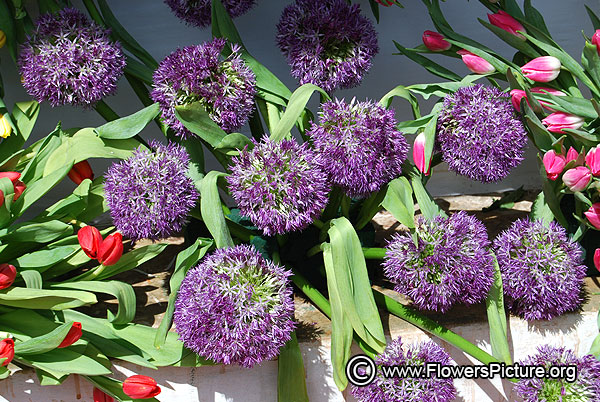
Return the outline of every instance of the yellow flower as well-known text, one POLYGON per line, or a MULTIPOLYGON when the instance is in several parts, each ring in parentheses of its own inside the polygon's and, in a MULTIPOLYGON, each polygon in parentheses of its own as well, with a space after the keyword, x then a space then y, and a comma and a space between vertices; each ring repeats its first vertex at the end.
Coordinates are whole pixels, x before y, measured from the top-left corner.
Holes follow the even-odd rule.
POLYGON ((4 115, 0 115, 0 137, 5 138, 6 138, 11 135, 12 129, 12 128, 9 122, 5 117, 4 115))
POLYGON ((5 33, 1 30, 0 31, 0 48, 1 48, 5 45, 6 41, 6 37, 5 33))

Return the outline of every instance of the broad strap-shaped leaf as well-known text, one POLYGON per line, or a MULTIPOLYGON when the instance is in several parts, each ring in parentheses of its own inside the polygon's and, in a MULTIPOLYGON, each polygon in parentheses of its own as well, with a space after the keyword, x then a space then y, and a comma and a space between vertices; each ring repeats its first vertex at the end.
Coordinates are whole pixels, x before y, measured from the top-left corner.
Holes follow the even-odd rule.
POLYGON ((160 107, 158 103, 155 103, 131 115, 120 118, 109 122, 97 128, 96 130, 100 138, 113 139, 125 139, 133 137, 143 130, 147 125, 151 121, 159 115, 160 111, 160 107))
POLYGON ((81 291, 66 290, 33 289, 17 287, 11 287, 10 289, 0 290, 0 305, 30 309, 39 309, 62 310, 96 303, 97 299, 93 293, 81 291))
POLYGON ((226 176, 223 172, 211 171, 203 178, 200 184, 201 202, 200 206, 202 218, 214 239, 217 248, 232 247, 234 244, 230 233, 226 223, 218 188, 217 183, 218 179, 226 176))
POLYGON ((386 195, 381 205, 393 215, 396 220, 409 228, 414 228, 414 212, 415 214, 412 188, 406 177, 400 177, 393 180, 388 184, 386 195))
POLYGON ((453 81, 460 81, 461 77, 457 74, 426 57, 419 54, 415 51, 413 51, 402 46, 398 42, 394 41, 395 46, 401 53, 407 57, 420 65, 428 71, 433 74, 442 78, 447 79, 453 81))
POLYGON ((374 300, 360 241, 351 223, 345 217, 331 220, 331 226, 328 232, 330 240, 336 286, 342 303, 342 308, 355 331, 371 348, 378 352, 382 352, 386 342, 380 317, 374 300))
POLYGON ((398 85, 387 93, 380 99, 379 103, 386 108, 390 107, 394 97, 399 97, 409 102, 413 111, 413 114, 416 120, 421 117, 418 101, 415 96, 404 86, 398 85))
POLYGON ((116 316, 107 310, 108 317, 108 321, 117 324, 125 324, 131 322, 135 316, 136 310, 136 300, 135 293, 131 285, 120 281, 109 281, 105 282, 99 281, 79 281, 75 282, 69 282, 52 284, 49 288, 56 289, 72 289, 93 292, 98 292, 112 295, 118 300, 118 310, 116 316))
POLYGON ((330 98, 326 91, 313 84, 308 83, 299 87, 291 96, 284 114, 272 133, 271 134, 271 140, 275 141, 279 141, 290 136, 290 132, 301 115, 305 108, 310 98, 314 92, 319 92, 325 99, 330 100, 330 98))
POLYGON ((15 343, 15 354, 19 355, 36 354, 41 354, 57 348, 67 335, 72 326, 73 322, 66 322, 52 331, 44 335, 32 338, 24 342, 19 342, 15 343))
POLYGON ((322 246, 324 262, 327 278, 327 285, 331 308, 331 323, 332 327, 331 340, 331 360, 332 364, 334 381, 338 388, 343 391, 348 386, 348 380, 345 373, 346 366, 351 354, 351 348, 353 337, 353 328, 352 324, 345 313, 343 307, 343 301, 338 291, 338 286, 336 279, 334 263, 330 244, 326 243, 322 246))
POLYGON ((180 286, 188 270, 202 259, 207 252, 213 245, 213 241, 209 239, 197 238, 193 244, 178 254, 175 263, 175 267, 169 283, 170 287, 170 293, 166 311, 157 330, 154 341, 154 345, 158 348, 162 347, 166 341, 167 333, 171 327, 175 308, 175 304, 180 286))
POLYGON ((27 288, 36 289, 42 289, 43 285, 43 280, 41 275, 38 271, 34 270, 25 270, 19 272, 25 283, 27 288))
POLYGON ((195 102, 190 104, 176 107, 175 110, 175 114, 178 119, 188 130, 197 135, 207 143, 215 149, 228 134, 223 130, 212 120, 204 107, 200 102, 195 102))
POLYGON ((542 190, 536 198, 532 204, 531 211, 529 215, 532 220, 541 220, 548 226, 550 222, 554 221, 554 216, 551 209, 545 201, 544 194, 542 190))
POLYGON ((302 356, 296 336, 295 332, 292 332, 290 340, 281 348, 278 360, 278 402, 308 402, 309 400, 306 387, 305 372, 302 356))
POLYGON ((447 216, 445 212, 437 205, 430 194, 425 187, 420 176, 415 168, 410 175, 410 180, 417 203, 421 212, 425 218, 430 220, 438 216, 447 216))
MULTIPOLYGON (((419 84, 415 84, 405 87, 412 93, 416 93, 422 96, 426 101, 432 96, 436 96, 442 98, 449 94, 454 92, 463 87, 471 85, 474 82, 482 78, 486 77, 486 75, 473 74, 469 74, 459 81, 454 81, 438 83, 419 84)), ((432 109, 432 113, 440 108, 432 109)))
POLYGON ((507 324, 504 306, 503 290, 501 273, 495 255, 494 257, 494 281, 486 299, 486 304, 487 314, 490 331, 490 341, 493 356, 509 365, 512 364, 512 360, 508 343, 507 332, 507 324))

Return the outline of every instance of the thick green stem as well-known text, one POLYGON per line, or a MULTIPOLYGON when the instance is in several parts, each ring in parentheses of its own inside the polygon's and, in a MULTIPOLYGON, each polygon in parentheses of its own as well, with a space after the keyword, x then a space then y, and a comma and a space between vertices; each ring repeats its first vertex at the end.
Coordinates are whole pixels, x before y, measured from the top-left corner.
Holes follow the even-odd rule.
POLYGON ((382 259, 385 257, 386 249, 384 248, 366 248, 364 247, 362 248, 365 259, 382 259))
POLYGON ((438 324, 438 323, 405 306, 391 298, 374 289, 373 292, 376 303, 383 307, 392 314, 451 344, 461 350, 483 363, 488 364, 492 362, 499 362, 499 360, 459 335, 438 324))
POLYGON ((103 118, 107 121, 111 121, 115 120, 119 118, 119 115, 107 104, 102 100, 100 100, 95 104, 94 108, 97 112, 103 118))
POLYGON ((331 219, 336 217, 337 215, 341 200, 344 195, 342 191, 339 187, 334 187, 331 192, 329 202, 322 215, 322 220, 327 221, 331 219))
POLYGON ((95 22, 104 27, 106 27, 106 25, 101 15, 93 1, 94 0, 83 0, 83 3, 91 17, 95 22))

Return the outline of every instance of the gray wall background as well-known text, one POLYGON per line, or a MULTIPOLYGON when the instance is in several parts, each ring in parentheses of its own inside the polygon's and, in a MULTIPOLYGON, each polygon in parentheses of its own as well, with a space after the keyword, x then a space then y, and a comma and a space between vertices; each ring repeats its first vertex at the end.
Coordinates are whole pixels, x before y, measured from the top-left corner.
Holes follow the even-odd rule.
MULTIPOLYGON (((375 27, 379 33, 380 53, 375 57, 373 66, 359 87, 335 92, 337 98, 378 99, 395 86, 442 81, 405 57, 391 54, 397 52, 391 40, 395 40, 408 48, 420 44, 423 30, 434 29, 424 5, 419 0, 403 0, 404 10, 398 7, 382 8, 380 23, 375 27)), ((113 12, 130 33, 159 61, 178 47, 197 44, 210 39, 210 28, 200 29, 182 23, 161 0, 108 0, 113 12)), ((257 6, 247 14, 237 18, 235 22, 249 51, 293 90, 298 83, 290 76, 288 66, 275 43, 276 26, 283 8, 293 0, 258 0, 257 6)), ((585 3, 600 15, 600 0, 534 0, 533 4, 544 15, 548 26, 556 41, 578 61, 583 44, 582 30, 590 37, 594 32, 584 8, 585 3)), ((535 150, 531 145, 527 152, 527 159, 503 182, 492 184, 476 183, 447 171, 445 164, 437 167, 427 188, 435 195, 500 191, 524 185, 528 188, 539 188, 540 183, 535 150)), ((510 58, 514 52, 478 22, 477 17, 486 20, 487 9, 475 0, 449 0, 441 5, 448 21, 461 34, 474 38, 510 58)), ((42 104, 41 113, 31 140, 40 138, 52 130, 60 119, 65 128, 99 126, 104 122, 95 111, 68 107, 51 108, 48 104, 42 104)), ((0 69, 5 85, 7 104, 29 98, 21 86, 18 73, 5 48, 0 50, 0 69)), ((117 95, 107 98, 106 102, 122 116, 135 112, 142 107, 125 80, 121 79, 117 95)), ((434 55, 435 60, 462 75, 470 73, 461 61, 442 56, 434 55)), ((48 195, 46 202, 49 204, 73 189, 73 184, 66 181, 48 195)), ((398 99, 394 104, 398 121, 411 119, 410 108, 398 99)), ((161 134, 155 125, 149 125, 143 133, 144 137, 160 138, 161 134)), ((108 166, 109 162, 96 160, 92 164, 97 175, 108 166)), ((374 20, 367 0, 358 0, 364 14, 374 20)), ((315 113, 319 103, 314 99, 309 105, 315 113)), ((31 9, 36 9, 34 2, 28 0, 24 3, 31 9)), ((84 9, 80 1, 73 1, 76 7, 84 9)), ((423 111, 428 111, 431 104, 424 104, 423 111)))

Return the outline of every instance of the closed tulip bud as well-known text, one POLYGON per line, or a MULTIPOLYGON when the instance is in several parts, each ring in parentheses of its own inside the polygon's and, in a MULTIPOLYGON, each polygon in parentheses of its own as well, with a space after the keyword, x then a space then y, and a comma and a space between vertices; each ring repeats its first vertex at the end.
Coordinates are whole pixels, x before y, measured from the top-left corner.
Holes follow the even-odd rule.
POLYGON ((542 120, 542 124, 544 124, 550 132, 564 134, 564 129, 577 129, 583 126, 584 120, 582 117, 563 112, 554 112, 542 120))
POLYGON ((564 174, 562 178, 563 182, 570 190, 574 192, 581 191, 585 190, 592 180, 592 176, 590 170, 586 167, 581 166, 567 170, 564 174))
POLYGON ((584 214, 590 223, 596 228, 600 230, 600 203, 594 203, 584 214))
POLYGON ((0 178, 8 178, 13 184, 13 185, 17 182, 21 175, 19 172, 9 171, 7 172, 0 172, 0 178))
POLYGON ((496 14, 488 14, 488 19, 491 24, 500 28, 521 39, 526 40, 525 36, 516 31, 520 31, 526 33, 526 31, 522 24, 520 23, 510 15, 503 10, 499 10, 496 14))
POLYGON ((72 326, 67 334, 63 340, 57 347, 58 348, 62 348, 67 347, 71 345, 81 338, 82 334, 82 324, 79 322, 73 322, 72 326))
POLYGON ((12 132, 12 128, 8 120, 4 115, 0 115, 0 137, 5 138, 7 138, 12 132))
POLYGON ((118 232, 108 236, 103 240, 100 246, 98 257, 98 261, 105 266, 113 265, 121 258, 123 251, 122 235, 118 232))
POLYGON ((11 362, 14 357, 15 352, 14 351, 14 343, 13 339, 7 338, 6 338, 1 341, 0 342, 0 358, 5 358, 1 365, 6 366, 11 362))
POLYGON ((16 277, 17 273, 16 268, 12 265, 5 263, 0 264, 0 289, 4 289, 10 287, 13 283, 16 277))
POLYGON ((93 180, 94 174, 90 165, 86 160, 84 160, 75 164, 68 173, 68 177, 76 184, 79 185, 83 180, 88 179, 93 180))
POLYGON ((548 179, 552 180, 556 180, 557 178, 562 172, 566 164, 566 159, 563 155, 557 154, 554 150, 550 150, 544 154, 543 161, 544 166, 547 174, 548 179))
POLYGON ((97 228, 88 225, 80 229, 77 234, 78 240, 81 247, 84 252, 88 257, 93 259, 97 259, 99 254, 100 246, 102 242, 102 236, 100 232, 97 228))
POLYGON ((452 46, 449 42, 445 40, 444 36, 434 31, 426 30, 423 34, 422 39, 424 44, 430 51, 437 52, 448 50, 452 46))
POLYGON ((600 149, 597 147, 595 147, 590 149, 586 155, 585 160, 591 171, 593 176, 600 176, 600 149))
POLYGON ((158 386, 156 381, 152 378, 147 376, 141 375, 134 375, 127 378, 123 383, 123 392, 127 395, 133 399, 148 399, 153 397, 157 395, 161 392, 161 388, 158 386))
POLYGON ((5 31, 0 30, 0 48, 1 48, 5 45, 6 41, 6 36, 4 32, 5 31))
POLYGON ((17 180, 14 184, 14 201, 18 200, 18 198, 22 195, 26 188, 26 185, 21 181, 17 180))
POLYGON ((464 49, 457 52, 461 56, 463 61, 469 70, 477 74, 485 74, 492 73, 496 70, 490 63, 481 57, 474 54, 464 49))
POLYGON ((572 147, 570 147, 567 153, 566 160, 567 163, 571 161, 577 161, 577 160, 579 157, 579 153, 572 147))
POLYGON ((526 92, 523 90, 518 89, 514 89, 510 91, 511 98, 511 102, 516 111, 520 111, 520 104, 522 99, 527 97, 526 96, 526 92))
POLYGON ((413 160, 417 168, 423 173, 427 176, 430 174, 430 166, 426 167, 425 154, 425 150, 426 138, 424 133, 420 133, 416 138, 413 144, 413 160))
POLYGON ((600 57, 600 29, 597 29, 591 39, 591 43, 595 45, 597 49, 598 54, 600 57))
POLYGON ((114 402, 114 399, 110 396, 105 393, 101 390, 97 388, 94 387, 93 392, 93 401, 96 402, 114 402))
POLYGON ((560 60, 552 56, 542 56, 532 60, 520 68, 523 74, 523 75, 532 80, 538 82, 548 82, 557 78, 560 72, 561 64, 560 60))
POLYGON ((598 249, 596 249, 594 255, 593 259, 596 269, 600 271, 600 248, 598 249))

